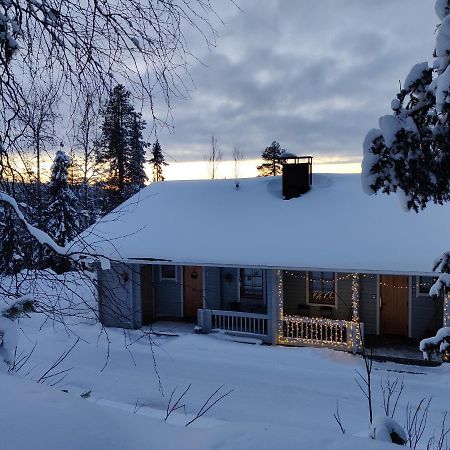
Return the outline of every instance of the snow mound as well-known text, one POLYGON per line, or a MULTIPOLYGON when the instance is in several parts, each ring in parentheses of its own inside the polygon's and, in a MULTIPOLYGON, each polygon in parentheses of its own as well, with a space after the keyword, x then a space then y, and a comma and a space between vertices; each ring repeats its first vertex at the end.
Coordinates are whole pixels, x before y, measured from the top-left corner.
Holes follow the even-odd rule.
POLYGON ((377 416, 373 421, 369 431, 369 437, 373 439, 387 442, 391 442, 396 444, 403 445, 407 442, 407 437, 402 427, 392 418, 385 416, 377 416))

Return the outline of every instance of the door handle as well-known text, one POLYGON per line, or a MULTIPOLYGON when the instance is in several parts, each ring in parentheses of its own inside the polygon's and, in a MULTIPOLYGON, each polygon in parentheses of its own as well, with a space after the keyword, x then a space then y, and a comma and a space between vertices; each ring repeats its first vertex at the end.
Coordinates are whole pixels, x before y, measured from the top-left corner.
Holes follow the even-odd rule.
POLYGON ((379 307, 381 310, 382 306, 382 299, 380 295, 379 300, 379 307))

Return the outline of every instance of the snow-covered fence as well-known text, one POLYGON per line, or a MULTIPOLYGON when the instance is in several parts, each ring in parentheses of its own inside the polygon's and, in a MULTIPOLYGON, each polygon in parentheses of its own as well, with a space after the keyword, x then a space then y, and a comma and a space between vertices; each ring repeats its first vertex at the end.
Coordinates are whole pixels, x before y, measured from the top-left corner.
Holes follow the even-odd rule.
POLYGON ((287 345, 297 345, 301 346, 305 345, 329 347, 352 351, 357 351, 360 345, 363 324, 357 323, 352 321, 336 320, 321 318, 313 318, 297 316, 284 316, 282 320, 282 336, 279 337, 279 343, 287 345))
POLYGON ((239 334, 262 338, 266 341, 269 337, 270 325, 270 320, 268 315, 242 312, 215 310, 198 310, 198 323, 206 332, 215 331, 227 331, 239 334))

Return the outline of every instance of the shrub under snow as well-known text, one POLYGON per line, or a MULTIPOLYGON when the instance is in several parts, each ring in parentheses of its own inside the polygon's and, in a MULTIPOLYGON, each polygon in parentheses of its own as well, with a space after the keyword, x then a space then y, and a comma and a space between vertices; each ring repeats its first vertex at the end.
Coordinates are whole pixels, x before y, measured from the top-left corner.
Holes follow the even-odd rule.
POLYGON ((390 442, 401 445, 405 445, 407 441, 407 437, 402 427, 392 418, 385 416, 377 416, 373 421, 369 431, 369 436, 371 439, 383 441, 390 442))

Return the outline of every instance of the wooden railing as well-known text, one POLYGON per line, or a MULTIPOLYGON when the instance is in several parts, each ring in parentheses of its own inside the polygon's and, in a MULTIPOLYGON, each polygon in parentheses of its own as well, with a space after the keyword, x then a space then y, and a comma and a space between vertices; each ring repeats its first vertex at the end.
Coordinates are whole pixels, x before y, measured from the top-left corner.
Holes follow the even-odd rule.
POLYGON ((357 351, 360 345, 361 337, 361 324, 350 321, 315 318, 296 316, 285 316, 281 324, 282 328, 279 339, 279 344, 294 345, 306 345, 338 348, 353 351, 357 351))
POLYGON ((266 315, 250 313, 214 310, 211 313, 211 326, 212 330, 218 330, 231 331, 241 333, 259 335, 268 335, 268 316, 266 315))
POLYGON ((202 329, 206 333, 213 331, 226 331, 244 335, 254 336, 259 337, 266 342, 271 342, 271 337, 270 333, 271 325, 271 320, 268 315, 252 313, 230 311, 202 309, 198 311, 198 324, 202 329))

